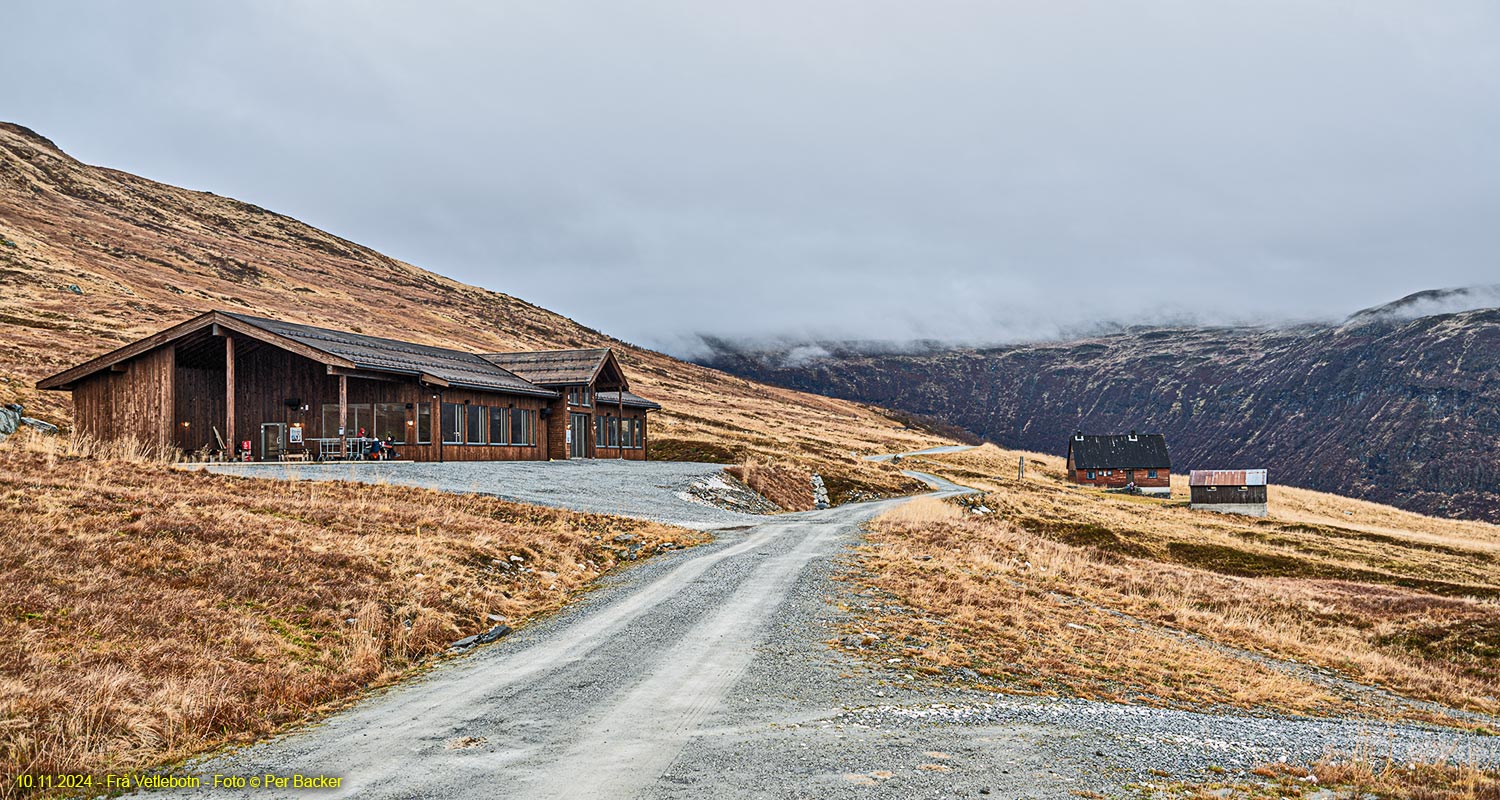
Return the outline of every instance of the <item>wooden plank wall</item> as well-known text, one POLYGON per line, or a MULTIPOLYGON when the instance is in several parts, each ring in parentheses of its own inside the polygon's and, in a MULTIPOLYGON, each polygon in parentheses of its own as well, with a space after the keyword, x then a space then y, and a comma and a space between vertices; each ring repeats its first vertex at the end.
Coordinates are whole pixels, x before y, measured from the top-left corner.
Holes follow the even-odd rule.
POLYGON ((225 435, 225 370, 200 367, 185 367, 180 364, 175 368, 175 402, 174 421, 176 446, 188 453, 206 447, 217 450, 218 445, 212 430, 217 427, 221 436, 225 435))
MULTIPOLYGON (((267 422, 302 423, 305 438, 337 437, 337 428, 322 429, 322 405, 338 403, 338 376, 328 375, 326 367, 311 360, 270 347, 262 347, 249 354, 238 350, 236 423, 241 439, 251 440, 259 458, 260 425, 267 422), (299 400, 308 410, 286 405, 290 399, 299 400)), ((414 379, 379 380, 348 378, 348 403, 353 404, 394 403, 414 405, 405 411, 407 420, 415 424, 417 403, 432 403, 432 444, 422 445, 411 442, 396 447, 401 458, 421 461, 438 460, 439 401, 434 399, 435 389, 423 386, 414 379)), ((443 445, 441 456, 444 460, 546 460, 548 451, 547 442, 548 420, 539 419, 537 424, 538 444, 534 446, 497 446, 443 445)), ((443 401, 540 409, 549 404, 549 399, 450 389, 443 392, 443 401)), ((308 450, 316 453, 316 445, 309 443, 308 450)))
POLYGON ((120 365, 122 371, 106 370, 79 381, 73 392, 76 427, 84 435, 101 440, 131 439, 159 453, 174 447, 174 377, 175 351, 171 346, 149 351, 120 365))

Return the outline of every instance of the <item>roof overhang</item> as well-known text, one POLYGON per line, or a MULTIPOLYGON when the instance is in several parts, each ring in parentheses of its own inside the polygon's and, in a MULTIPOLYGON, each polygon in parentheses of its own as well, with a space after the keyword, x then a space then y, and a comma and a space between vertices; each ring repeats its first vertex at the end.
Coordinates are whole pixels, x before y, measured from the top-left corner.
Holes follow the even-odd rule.
POLYGON ((133 358, 208 328, 216 337, 234 333, 264 342, 331 367, 357 369, 358 365, 342 357, 317 349, 217 311, 209 311, 191 319, 39 381, 36 388, 46 390, 69 390, 78 381, 95 373, 118 366, 133 358))

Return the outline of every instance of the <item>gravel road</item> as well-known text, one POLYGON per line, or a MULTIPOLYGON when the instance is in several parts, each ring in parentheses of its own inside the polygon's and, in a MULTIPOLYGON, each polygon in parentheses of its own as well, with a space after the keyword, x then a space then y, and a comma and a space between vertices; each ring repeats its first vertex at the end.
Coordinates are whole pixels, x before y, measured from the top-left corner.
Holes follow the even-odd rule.
MULTIPOLYGON (((1183 779, 1216 779, 1282 758, 1303 760, 1365 746, 1375 756, 1444 753, 1490 763, 1500 762, 1497 739, 1380 723, 1190 713, 1090 702, 1016 698, 923 685, 897 670, 868 665, 829 647, 855 588, 830 579, 859 537, 859 524, 902 500, 892 500, 770 517, 735 515, 711 544, 655 557, 608 578, 600 588, 569 609, 297 732, 187 765, 196 774, 326 773, 346 779, 329 797, 427 798, 446 797, 627 798, 953 797, 1064 798, 1086 789, 1115 795, 1129 782, 1161 781, 1152 769, 1183 779)), ((652 463, 584 472, 595 482, 564 504, 598 511, 607 491, 658 493, 645 515, 669 520, 679 513, 706 525, 696 509, 680 510, 674 482, 704 467, 652 463)), ((506 496, 531 500, 540 490, 520 486, 522 471, 500 471, 506 496)), ((946 493, 962 488, 912 472, 946 493)), ((261 788, 256 796, 295 796, 261 788)), ((435 484, 453 489, 454 474, 435 484)))
POLYGON ((963 445, 951 445, 949 446, 941 446, 901 453, 872 455, 864 456, 865 460, 877 462, 883 462, 890 461, 899 457, 903 458, 911 456, 928 455, 961 452, 973 449, 977 446, 963 445))

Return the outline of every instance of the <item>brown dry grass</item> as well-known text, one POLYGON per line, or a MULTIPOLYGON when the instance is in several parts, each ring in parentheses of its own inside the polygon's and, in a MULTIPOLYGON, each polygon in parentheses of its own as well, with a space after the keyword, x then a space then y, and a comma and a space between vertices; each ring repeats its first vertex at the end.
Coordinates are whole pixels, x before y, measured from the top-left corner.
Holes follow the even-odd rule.
POLYGON ((469 286, 394 259, 294 220, 232 199, 173 187, 116 171, 80 164, 51 144, 0 122, 0 339, 10 348, 0 363, 0 403, 23 402, 34 415, 67 426, 72 416, 67 393, 35 391, 35 380, 211 309, 223 309, 480 352, 573 347, 614 346, 635 391, 663 404, 665 411, 651 414, 650 456, 731 463, 768 457, 825 475, 835 503, 859 493, 904 494, 922 489, 892 466, 872 464, 849 455, 909 451, 952 442, 944 435, 909 425, 905 418, 875 407, 754 383, 632 345, 509 295, 469 286), (365 297, 382 297, 383 314, 370 315, 365 297))
POLYGON ((803 511, 815 508, 815 498, 811 482, 811 472, 778 464, 773 461, 747 460, 741 464, 729 467, 724 470, 786 511, 803 511))
POLYGON ((262 735, 401 675, 457 638, 489 628, 488 614, 504 615, 513 626, 554 608, 632 555, 614 536, 636 536, 643 555, 698 542, 701 534, 652 523, 518 505, 486 497, 344 483, 260 481, 177 470, 124 453, 112 458, 70 456, 66 440, 17 436, 0 450, 0 622, 0 776, 37 773, 120 771, 157 764, 220 744, 262 735))
POLYGON ((1434 519, 1356 501, 1272 486, 1272 515, 1264 520, 1193 511, 1179 503, 1100 493, 1061 482, 1061 458, 1031 454, 1027 480, 1016 479, 1016 453, 988 446, 975 451, 924 459, 919 467, 989 491, 984 502, 999 513, 979 517, 955 505, 923 498, 875 521, 859 578, 898 599, 911 612, 877 618, 920 668, 974 668, 998 687, 1196 706, 1207 702, 1318 713, 1357 711, 1386 713, 1355 696, 1336 697, 1314 685, 1168 633, 1171 628, 1258 652, 1329 667, 1362 683, 1386 686, 1409 696, 1485 713, 1499 712, 1500 574, 1495 568, 1500 527, 1434 519), (1108 614, 1103 609, 1128 613, 1146 624, 1108 614))
POLYGON ((1289 800, 1293 798, 1326 797, 1331 791, 1334 798, 1375 798, 1379 800, 1500 800, 1500 773, 1449 759, 1402 763, 1373 758, 1365 753, 1345 758, 1327 758, 1312 766, 1269 764, 1254 770, 1256 781, 1156 784, 1151 792, 1153 797, 1194 800, 1289 800))

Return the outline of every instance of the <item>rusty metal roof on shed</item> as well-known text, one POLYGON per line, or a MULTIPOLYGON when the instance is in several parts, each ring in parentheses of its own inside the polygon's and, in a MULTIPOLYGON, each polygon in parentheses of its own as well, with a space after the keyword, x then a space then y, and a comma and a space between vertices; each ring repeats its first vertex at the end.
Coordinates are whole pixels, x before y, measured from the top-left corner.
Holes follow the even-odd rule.
POLYGON ((1075 469, 1170 469, 1171 462, 1164 434, 1085 435, 1079 434, 1070 437, 1069 450, 1075 469))
MULTIPOLYGON (((662 409, 660 405, 626 390, 623 394, 623 406, 628 407, 650 409, 662 409)), ((599 392, 596 396, 598 406, 607 410, 608 406, 621 404, 619 397, 621 393, 617 392, 599 392)))
POLYGON ((610 348, 580 349, 497 353, 483 354, 485 359, 534 383, 542 385, 590 384, 604 367, 611 354, 610 348))
POLYGON ((557 397, 556 392, 537 385, 503 368, 487 358, 469 352, 299 324, 229 312, 219 312, 229 317, 302 344, 310 348, 342 358, 355 364, 358 369, 417 376, 429 375, 451 386, 534 396, 557 397))
POLYGON ((1267 469, 1252 469, 1250 470, 1191 470, 1189 478, 1189 486, 1263 486, 1267 484, 1267 469))

